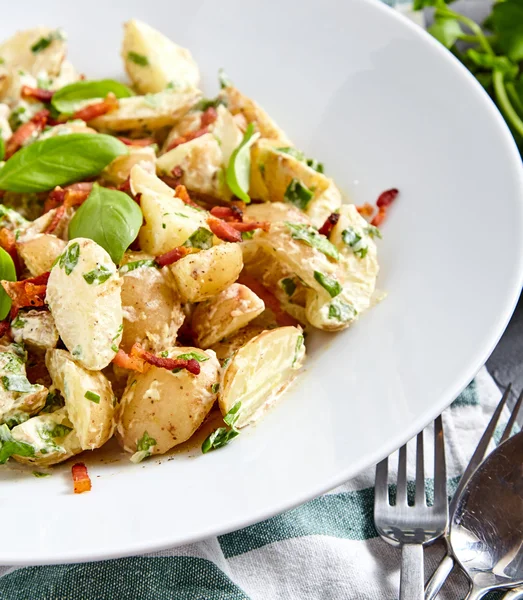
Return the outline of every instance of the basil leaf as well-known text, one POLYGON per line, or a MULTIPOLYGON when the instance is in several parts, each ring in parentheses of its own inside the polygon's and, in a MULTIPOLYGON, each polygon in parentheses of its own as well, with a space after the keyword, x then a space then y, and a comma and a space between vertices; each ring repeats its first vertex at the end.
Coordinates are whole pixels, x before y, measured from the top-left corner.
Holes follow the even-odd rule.
POLYGON ((183 246, 188 247, 192 247, 204 250, 211 248, 213 244, 213 233, 209 230, 200 226, 184 243, 183 246))
POLYGON ((105 80, 91 81, 80 81, 64 86, 54 93, 50 103, 59 113, 66 114, 74 113, 80 102, 91 99, 105 98, 108 93, 112 93, 118 98, 123 98, 135 95, 126 85, 110 79, 105 80))
POLYGON ((288 297, 291 297, 294 293, 296 289, 296 284, 294 280, 290 278, 285 278, 280 281, 281 286, 284 290, 288 297))
POLYGON ((306 185, 300 182, 297 178, 293 178, 286 189, 284 196, 284 200, 292 204, 301 210, 305 210, 307 206, 314 194, 306 185))
POLYGON ((59 268, 64 268, 66 275, 70 275, 76 266, 78 262, 80 254, 80 248, 79 244, 75 242, 68 246, 65 252, 60 256, 58 260, 58 264, 59 268))
POLYGON ((335 298, 330 304, 328 314, 329 318, 335 319, 342 322, 346 322, 355 318, 357 313, 353 306, 349 304, 342 302, 339 298, 335 298))
POLYGON ((492 22, 494 29, 497 34, 497 40, 500 46, 512 61, 519 62, 523 60, 523 3, 517 0, 494 4, 492 15, 492 22))
POLYGON ((233 439, 238 436, 240 432, 236 429, 232 429, 228 430, 225 426, 217 429, 209 435, 203 443, 201 449, 204 454, 208 452, 222 447, 226 445, 233 439))
POLYGON ((250 198, 248 194, 250 182, 250 172, 251 162, 250 147, 259 138, 259 133, 255 133, 254 129, 254 125, 250 123, 239 146, 234 150, 230 158, 226 171, 226 181, 229 188, 234 195, 246 203, 250 203, 250 198))
POLYGON ((314 271, 314 279, 328 292, 331 297, 334 297, 341 293, 342 287, 338 281, 334 279, 329 277, 318 271, 314 271))
POLYGON ((85 392, 84 397, 90 401, 95 402, 93 403, 99 404, 100 402, 100 396, 97 394, 89 390, 85 392))
POLYGON ((223 420, 226 424, 232 428, 234 426, 240 415, 239 413, 241 406, 241 401, 239 401, 231 408, 223 418, 223 420))
POLYGON ((324 254, 336 260, 339 260, 339 253, 337 249, 326 237, 321 234, 312 226, 304 224, 295 224, 288 222, 284 222, 290 231, 292 238, 303 242, 317 249, 324 254))
POLYGON ((91 285, 93 284, 98 285, 102 284, 110 278, 113 273, 103 265, 99 265, 101 266, 89 272, 83 274, 83 277, 86 282, 91 285))
POLYGON ((121 274, 125 274, 139 268, 146 267, 157 267, 158 265, 154 259, 145 259, 127 263, 121 267, 120 266, 119 273, 121 274))
POLYGON ((5 154, 5 142, 2 136, 1 135, 1 129, 0 131, 0 162, 4 160, 5 154))
POLYGON ((34 456, 35 452, 33 446, 24 442, 21 442, 14 440, 6 424, 0 425, 0 464, 5 464, 10 457, 14 454, 21 456, 28 457, 34 456))
POLYGON ((121 260, 125 251, 136 238, 143 221, 143 217, 139 206, 126 193, 101 187, 95 183, 89 197, 80 207, 69 224, 69 238, 72 239, 81 237, 93 240, 108 252, 114 262, 118 264, 121 260))
POLYGON ((127 58, 134 63, 140 66, 144 66, 144 67, 149 65, 149 61, 147 57, 144 55, 137 53, 133 51, 129 51, 127 55, 127 58))
POLYGON ((117 139, 111 136, 102 134, 82 134, 75 133, 53 137, 39 141, 23 148, 14 154, 0 170, 0 190, 24 193, 33 193, 47 191, 55 187, 64 185, 98 175, 104 168, 117 157, 128 153, 127 147, 117 139))
POLYGON ((11 391, 25 393, 32 392, 38 389, 40 389, 39 386, 33 386, 29 381, 25 375, 7 375, 2 377, 2 383, 6 391, 11 391))
MULTIPOLYGON (((2 248, 0 248, 0 280, 11 281, 13 282, 17 280, 15 267, 11 256, 2 248)), ((3 288, 0 285, 0 320, 5 319, 9 313, 12 305, 12 300, 3 288)))

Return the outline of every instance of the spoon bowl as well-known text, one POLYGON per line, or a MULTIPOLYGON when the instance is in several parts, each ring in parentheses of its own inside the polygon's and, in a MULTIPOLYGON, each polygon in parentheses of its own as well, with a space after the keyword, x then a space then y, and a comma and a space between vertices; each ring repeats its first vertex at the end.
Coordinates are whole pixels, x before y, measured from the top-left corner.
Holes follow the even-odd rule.
POLYGON ((523 431, 499 446, 489 456, 473 475, 460 496, 450 527, 450 542, 454 556, 472 583, 468 598, 475 600, 482 597, 490 591, 502 588, 511 588, 523 584, 523 431))

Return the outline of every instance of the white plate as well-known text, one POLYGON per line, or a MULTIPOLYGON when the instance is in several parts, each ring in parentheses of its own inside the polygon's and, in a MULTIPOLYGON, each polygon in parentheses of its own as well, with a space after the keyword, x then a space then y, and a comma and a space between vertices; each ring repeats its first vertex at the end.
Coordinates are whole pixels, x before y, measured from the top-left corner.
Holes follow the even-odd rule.
POLYGON ((160 549, 236 529, 284 510, 332 488, 376 462, 422 428, 451 402, 488 357, 508 321, 521 287, 523 247, 522 174, 519 156, 499 113, 474 79, 427 34, 377 2, 358 0, 251 2, 233 0, 188 2, 128 0, 124 3, 93 0, 89 3, 51 1, 12 3, 0 21, 1 38, 20 28, 43 23, 62 26, 69 32, 71 60, 90 77, 122 76, 119 54, 122 21, 133 16, 143 19, 191 49, 202 70, 208 95, 216 93, 216 71, 223 66, 238 86, 261 103, 305 153, 323 160, 329 173, 357 203, 372 202, 385 189, 397 185, 402 193, 383 228, 384 240, 380 244, 381 286, 390 296, 346 333, 313 338, 306 370, 292 390, 264 421, 225 449, 203 456, 176 455, 168 461, 90 463, 93 491, 74 497, 68 465, 44 480, 4 468, 0 472, 0 505, 3 513, 0 564, 18 564, 92 560, 160 549))

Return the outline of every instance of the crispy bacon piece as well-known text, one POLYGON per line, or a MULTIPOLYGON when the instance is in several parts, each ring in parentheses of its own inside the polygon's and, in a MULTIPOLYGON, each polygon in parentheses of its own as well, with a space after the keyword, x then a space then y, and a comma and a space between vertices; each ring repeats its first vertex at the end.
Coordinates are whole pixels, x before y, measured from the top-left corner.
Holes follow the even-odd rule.
POLYGON ((235 205, 229 206, 216 206, 211 209, 210 213, 215 217, 223 220, 229 222, 239 222, 239 223, 243 221, 243 213, 241 209, 235 205))
POLYGON ((278 299, 256 279, 249 275, 242 273, 237 281, 237 282, 246 286, 251 289, 254 293, 264 301, 266 308, 269 308, 274 314, 278 325, 283 326, 295 326, 299 324, 294 318, 284 311, 278 299))
POLYGON ((83 203, 88 197, 92 190, 93 184, 92 182, 80 182, 69 185, 65 189, 58 186, 52 191, 49 194, 44 204, 44 213, 48 212, 54 208, 63 205, 67 208, 68 207, 77 206, 83 203))
POLYGON ((369 203, 365 203, 364 205, 356 207, 359 214, 365 218, 371 218, 374 213, 374 207, 369 203))
POLYGON ((328 236, 332 230, 339 220, 341 214, 337 213, 331 213, 326 220, 320 229, 319 228, 319 233, 328 236))
POLYGON ((65 195, 66 191, 62 188, 60 186, 56 186, 49 194, 45 201, 43 210, 45 214, 46 213, 55 208, 59 206, 64 203, 65 195))
POLYGON ((8 318, 0 322, 0 337, 2 337, 9 331, 10 327, 10 319, 8 318))
POLYGON ((133 195, 131 189, 130 180, 130 176, 128 176, 126 180, 117 187, 117 190, 126 193, 132 197, 133 197, 133 195))
POLYGON ((370 224, 376 227, 382 226, 381 225, 385 219, 387 213, 387 209, 385 207, 381 207, 375 215, 371 221, 370 224))
POLYGON ((399 190, 395 188, 392 188, 381 193, 377 200, 376 204, 378 208, 386 208, 391 205, 398 195, 399 194, 399 190))
POLYGON ((180 180, 177 178, 169 176, 160 176, 159 178, 167 185, 171 188, 174 189, 180 184, 180 180))
POLYGON ((224 221, 211 216, 206 220, 212 232, 219 238, 225 241, 230 242, 238 242, 242 241, 241 232, 237 231, 233 226, 233 224, 224 221))
POLYGON ((202 208, 198 204, 193 201, 189 195, 188 191, 184 185, 177 185, 175 188, 175 197, 180 199, 186 204, 198 208, 202 208))
POLYGON ((113 93, 109 93, 104 100, 87 106, 75 112, 71 119, 80 119, 87 122, 114 110, 118 108, 119 104, 117 99, 113 93))
POLYGON ((149 364, 160 368, 164 368, 169 370, 178 369, 184 369, 197 376, 200 372, 200 363, 195 359, 188 359, 166 358, 160 357, 144 349, 139 344, 135 343, 131 350, 131 356, 139 357, 149 364))
POLYGON ((147 147, 147 146, 155 144, 156 142, 154 138, 146 138, 132 139, 127 137, 119 136, 118 137, 119 140, 126 145, 131 146, 147 147))
POLYGON ((5 154, 5 160, 9 159, 12 155, 22 147, 26 141, 43 130, 47 122, 50 112, 45 109, 36 113, 31 120, 21 125, 12 135, 6 143, 5 154))
POLYGON ((55 92, 51 90, 47 90, 39 88, 29 87, 31 86, 24 85, 21 90, 21 94, 22 98, 27 99, 33 99, 33 98, 42 102, 49 102, 52 98, 55 92))
POLYGON ((162 267, 172 264, 176 262, 190 253, 195 249, 191 248, 185 247, 181 246, 173 249, 155 258, 157 264, 162 267))
POLYGON ((140 358, 135 356, 131 356, 121 349, 119 349, 116 355, 113 359, 112 362, 119 367, 135 371, 142 373, 145 368, 145 364, 144 360, 140 358))
POLYGON ((197 130, 178 137, 173 140, 168 146, 166 151, 170 151, 180 145, 197 138, 202 136, 208 132, 208 127, 206 126, 197 130))
POLYGON ((252 231, 257 229, 261 229, 265 231, 270 231, 270 222, 249 221, 251 222, 244 222, 240 223, 236 222, 229 223, 236 231, 243 232, 252 231))
POLYGON ((18 310, 24 307, 39 307, 44 306, 47 283, 49 276, 49 271, 36 277, 14 282, 2 280, 0 283, 12 301, 12 319, 18 312, 18 310))
POLYGON ((203 128, 207 127, 216 121, 218 115, 216 109, 211 106, 205 110, 201 116, 200 123, 200 127, 203 128))
POLYGON ((17 256, 16 249, 16 240, 14 232, 6 228, 0 228, 0 245, 13 259, 17 256))
POLYGON ((55 231, 64 215, 66 211, 65 204, 56 209, 56 211, 50 223, 47 227, 42 233, 51 234, 55 231))
POLYGON ((74 484, 74 493, 77 494, 90 491, 92 486, 90 477, 89 476, 86 465, 83 463, 77 463, 72 466, 72 476, 74 484))

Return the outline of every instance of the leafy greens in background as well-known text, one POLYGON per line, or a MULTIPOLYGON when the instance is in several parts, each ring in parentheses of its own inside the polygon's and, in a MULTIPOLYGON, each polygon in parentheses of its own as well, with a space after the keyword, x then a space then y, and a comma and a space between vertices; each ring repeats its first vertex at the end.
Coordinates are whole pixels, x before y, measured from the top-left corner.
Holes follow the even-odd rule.
POLYGON ((431 6, 435 8, 434 24, 427 30, 454 54, 475 76, 498 106, 515 138, 521 154, 523 155, 523 0, 499 0, 494 3, 491 13, 481 26, 471 19, 453 10, 442 0, 414 0, 414 6, 416 10, 431 6))

